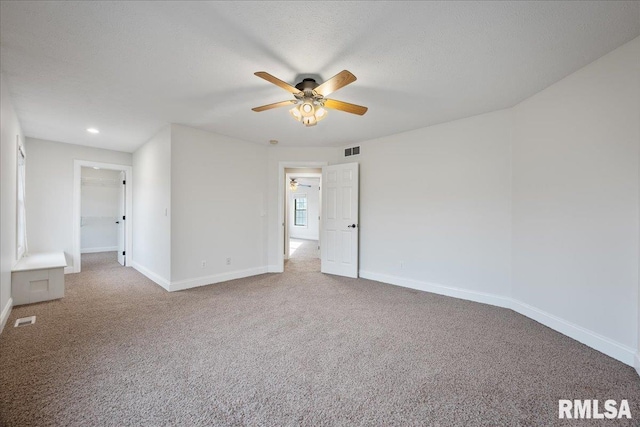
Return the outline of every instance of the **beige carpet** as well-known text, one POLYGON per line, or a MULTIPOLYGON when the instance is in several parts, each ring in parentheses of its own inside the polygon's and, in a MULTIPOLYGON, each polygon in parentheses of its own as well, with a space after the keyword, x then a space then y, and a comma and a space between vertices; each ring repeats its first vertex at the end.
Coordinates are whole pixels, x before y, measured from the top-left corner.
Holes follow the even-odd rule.
POLYGON ((298 239, 290 238, 290 259, 320 259, 320 251, 318 247, 318 240, 310 240, 298 239))
POLYGON ((320 271, 320 252, 318 248, 318 241, 312 240, 295 239, 291 238, 290 241, 290 258, 284 262, 284 267, 287 274, 291 273, 304 272, 308 273, 320 271))
MULTIPOLYGON (((0 339, 0 424, 4 426, 77 426, 332 425, 433 425, 450 426, 499 425, 557 425, 557 399, 629 399, 633 416, 640 420, 640 381, 633 369, 512 311, 360 279, 334 278, 309 269, 313 260, 290 260, 291 270, 169 294, 132 269, 117 266, 114 254, 83 255, 84 272, 68 276, 65 299, 15 308, 0 339), (16 317, 37 315, 36 325, 13 328, 16 317)), ((607 420, 596 425, 634 425, 607 420)))

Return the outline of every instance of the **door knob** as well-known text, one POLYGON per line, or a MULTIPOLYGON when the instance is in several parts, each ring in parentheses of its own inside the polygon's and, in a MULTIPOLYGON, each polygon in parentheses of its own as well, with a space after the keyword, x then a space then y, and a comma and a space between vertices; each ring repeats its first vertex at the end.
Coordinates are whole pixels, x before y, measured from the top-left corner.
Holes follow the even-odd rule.
POLYGON ((355 228, 358 226, 355 224, 350 224, 352 225, 348 225, 348 228, 355 228))
POLYGON ((114 222, 117 224, 118 224, 121 222, 119 221, 114 222))

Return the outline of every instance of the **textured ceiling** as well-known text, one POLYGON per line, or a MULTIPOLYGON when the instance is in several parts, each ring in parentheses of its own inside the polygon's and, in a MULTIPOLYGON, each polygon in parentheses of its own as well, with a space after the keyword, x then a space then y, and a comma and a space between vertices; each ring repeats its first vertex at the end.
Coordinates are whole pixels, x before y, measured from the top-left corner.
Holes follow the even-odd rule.
POLYGON ((0 8, 0 65, 26 136, 132 152, 167 123, 179 123, 263 144, 275 138, 283 145, 310 146, 338 146, 509 107, 546 87, 640 34, 640 2, 237 2, 2 2, 0 8), (300 75, 315 74, 327 79, 345 68, 356 74, 358 80, 330 97, 367 106, 370 112, 361 117, 333 110, 317 127, 306 128, 291 118, 285 108, 256 113, 250 108, 292 98, 287 92, 252 75, 256 71, 266 71, 294 85, 300 75), (91 125, 102 131, 95 137, 84 130, 91 125))

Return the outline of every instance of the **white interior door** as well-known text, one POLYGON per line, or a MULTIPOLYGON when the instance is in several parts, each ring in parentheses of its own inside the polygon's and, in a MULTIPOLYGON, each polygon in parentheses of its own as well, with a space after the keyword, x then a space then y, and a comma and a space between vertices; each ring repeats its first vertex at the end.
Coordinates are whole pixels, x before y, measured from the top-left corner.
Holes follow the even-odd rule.
POLYGON ((120 174, 120 188, 118 206, 118 216, 116 221, 117 225, 117 244, 118 248, 117 257, 119 263, 124 266, 125 264, 125 223, 126 219, 125 215, 126 209, 126 175, 123 170, 120 174))
POLYGON ((358 277, 358 218, 359 196, 359 163, 350 163, 341 165, 327 166, 323 167, 322 178, 322 195, 321 236, 322 240, 321 251, 321 272, 354 278, 358 277))

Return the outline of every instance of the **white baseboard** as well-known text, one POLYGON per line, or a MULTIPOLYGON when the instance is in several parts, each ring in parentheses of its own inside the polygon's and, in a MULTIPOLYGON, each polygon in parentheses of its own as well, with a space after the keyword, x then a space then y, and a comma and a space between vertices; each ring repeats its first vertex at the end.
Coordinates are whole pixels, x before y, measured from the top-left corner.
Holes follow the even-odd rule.
POLYGON ((425 282, 394 276, 359 270, 359 276, 363 278, 404 287, 453 297, 492 305, 507 308, 511 308, 511 299, 493 294, 467 290, 433 283, 425 282))
POLYGON ((76 273, 75 268, 72 266, 68 266, 64 268, 64 274, 69 274, 76 273))
POLYGON ((270 273, 280 273, 284 272, 283 266, 277 265, 268 265, 267 268, 267 272, 270 273))
POLYGON ((178 291, 217 283, 267 273, 268 271, 268 267, 258 267, 249 269, 233 271, 219 274, 172 282, 168 290, 172 291, 178 291))
POLYGON ((580 342, 630 366, 634 366, 640 375, 640 358, 634 349, 589 330, 515 299, 492 294, 473 291, 394 276, 365 271, 360 271, 360 277, 385 283, 458 298, 511 309, 544 325, 580 342))
POLYGON ((134 261, 131 261, 130 266, 154 282, 166 290, 170 292, 170 281, 151 271, 150 270, 134 261))
POLYGON ((2 332, 11 312, 13 305, 13 299, 11 298, 10 297, 7 303, 0 313, 0 333, 3 333, 2 332))
POLYGON ((111 247, 104 247, 86 248, 82 248, 81 250, 81 254, 88 253, 110 252, 113 252, 118 250, 118 246, 113 246, 111 247))
POLYGON ((630 366, 634 366, 634 358, 635 350, 625 345, 568 321, 517 300, 512 300, 512 309, 517 312, 582 343, 620 361, 630 366))

